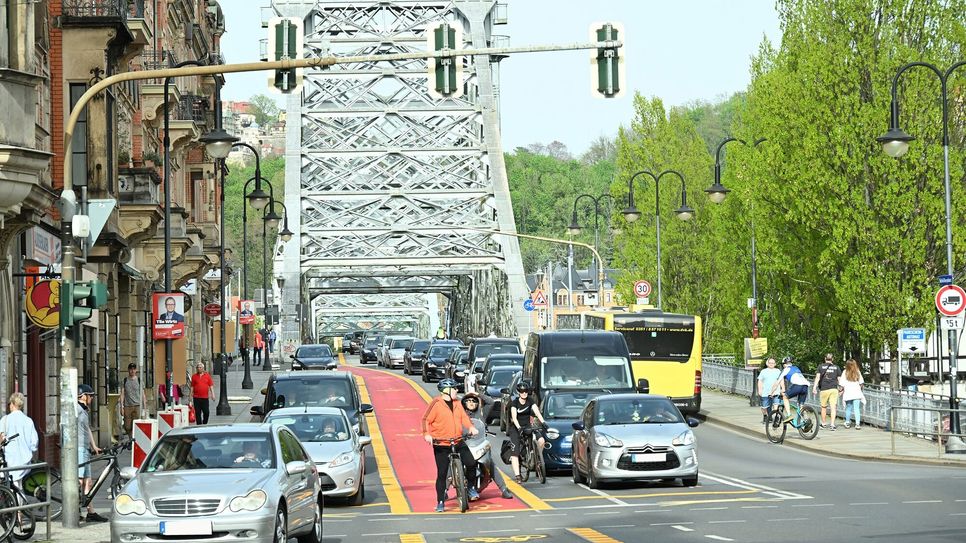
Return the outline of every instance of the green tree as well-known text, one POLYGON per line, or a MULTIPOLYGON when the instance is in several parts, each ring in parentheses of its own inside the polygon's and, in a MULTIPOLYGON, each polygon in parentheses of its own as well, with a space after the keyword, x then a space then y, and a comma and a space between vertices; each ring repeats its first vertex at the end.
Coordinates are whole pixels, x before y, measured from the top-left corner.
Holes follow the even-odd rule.
POLYGON ((251 113, 255 116, 255 121, 260 127, 264 127, 278 119, 280 109, 276 102, 270 97, 262 94, 258 94, 251 97, 249 101, 251 108, 251 113))

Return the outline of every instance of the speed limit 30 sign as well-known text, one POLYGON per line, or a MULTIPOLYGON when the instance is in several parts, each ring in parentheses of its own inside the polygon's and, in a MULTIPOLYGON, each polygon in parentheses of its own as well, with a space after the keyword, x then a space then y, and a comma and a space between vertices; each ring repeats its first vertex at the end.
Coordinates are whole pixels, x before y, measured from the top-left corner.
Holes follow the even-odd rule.
POLYGON ((651 285, 648 281, 644 280, 639 280, 634 283, 634 287, 635 295, 640 298, 647 298, 650 294, 652 290, 651 285))

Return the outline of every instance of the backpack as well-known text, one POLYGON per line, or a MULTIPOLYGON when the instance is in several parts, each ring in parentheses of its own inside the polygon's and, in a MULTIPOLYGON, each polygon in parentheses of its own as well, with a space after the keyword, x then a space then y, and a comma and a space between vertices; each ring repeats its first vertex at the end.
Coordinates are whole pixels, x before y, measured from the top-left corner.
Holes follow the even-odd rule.
POLYGON ((511 458, 510 454, 512 447, 512 445, 509 439, 504 439, 502 443, 501 448, 500 456, 502 461, 507 465, 511 465, 511 458))

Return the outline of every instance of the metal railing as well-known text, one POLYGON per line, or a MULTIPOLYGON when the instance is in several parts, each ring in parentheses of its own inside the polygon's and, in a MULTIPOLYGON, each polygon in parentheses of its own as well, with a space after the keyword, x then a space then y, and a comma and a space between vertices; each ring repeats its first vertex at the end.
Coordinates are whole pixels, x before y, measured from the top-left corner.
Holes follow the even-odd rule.
POLYGON ((888 425, 891 435, 891 455, 896 457, 896 446, 895 437, 897 433, 913 434, 917 437, 935 440, 937 444, 937 458, 941 458, 943 454, 944 437, 956 436, 961 439, 966 437, 966 433, 954 433, 950 431, 948 426, 953 412, 957 413, 961 419, 966 409, 956 409, 931 407, 889 406, 889 413, 888 425), (914 429, 902 428, 902 421, 896 418, 896 410, 916 411, 920 416, 906 417, 902 418, 914 418, 920 420, 929 420, 932 426, 930 430, 923 430, 922 426, 914 429))
POLYGON ((207 98, 201 95, 183 94, 176 107, 173 118, 181 120, 191 120, 201 124, 206 124, 209 105, 207 98))
MULTIPOLYGON (((45 508, 46 532, 45 540, 51 540, 51 529, 50 525, 51 519, 50 513, 51 477, 47 476, 45 479, 45 501, 31 503, 20 505, 14 507, 0 508, 0 516, 10 513, 32 509, 45 508)), ((0 472, 4 473, 15 471, 41 469, 49 474, 49 465, 45 462, 16 466, 11 466, 0 469, 0 472)), ((35 519, 38 517, 33 515, 35 519)))
POLYGON ((127 21, 129 10, 128 0, 63 0, 62 5, 62 12, 65 16, 90 18, 94 17, 111 18, 117 18, 127 21))

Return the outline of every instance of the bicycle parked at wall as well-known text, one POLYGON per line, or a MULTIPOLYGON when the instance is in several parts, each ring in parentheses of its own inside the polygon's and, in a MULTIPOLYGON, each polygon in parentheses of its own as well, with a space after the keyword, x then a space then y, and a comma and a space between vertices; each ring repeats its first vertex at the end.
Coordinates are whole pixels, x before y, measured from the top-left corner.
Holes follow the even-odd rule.
POLYGON ((538 427, 537 428, 529 427, 521 430, 520 475, 522 481, 526 482, 529 478, 531 471, 535 474, 541 484, 546 484, 546 470, 543 450, 539 448, 538 441, 541 436, 542 428, 538 427))
POLYGON ((449 460, 449 473, 447 489, 452 486, 455 490, 461 512, 466 512, 469 507, 469 490, 460 453, 456 448, 464 442, 465 437, 461 436, 456 438, 439 440, 433 438, 433 445, 447 445, 450 447, 449 460))
MULTIPOLYGON (((105 482, 110 478, 110 496, 111 500, 119 494, 126 481, 121 477, 118 457, 121 451, 131 448, 131 441, 120 442, 82 464, 78 467, 106 460, 107 464, 95 481, 88 493, 81 493, 79 499, 79 506, 82 510, 89 505, 105 482)), ((40 501, 46 501, 46 477, 50 476, 50 515, 51 519, 58 519, 62 513, 63 495, 63 487, 61 475, 57 469, 50 468, 46 471, 36 470, 25 478, 24 488, 40 501)))
POLYGON ((790 402, 791 409, 795 414, 790 420, 786 420, 784 403, 780 403, 776 406, 771 406, 766 419, 766 434, 770 442, 779 444, 784 441, 788 424, 797 430, 803 439, 810 440, 815 438, 819 430, 818 415, 813 407, 806 405, 800 406, 790 402))
MULTIPOLYGON (((12 536, 19 540, 26 540, 31 538, 35 530, 35 515, 41 512, 40 508, 31 510, 11 511, 0 515, 0 530, 2 534, 0 540, 6 541, 12 536)), ((0 475, 0 509, 6 509, 26 505, 37 501, 26 496, 10 475, 10 471, 2 471, 0 475)), ((6 460, 5 448, 7 444, 17 438, 20 434, 15 434, 6 438, 0 445, 0 469, 9 467, 6 460)))

